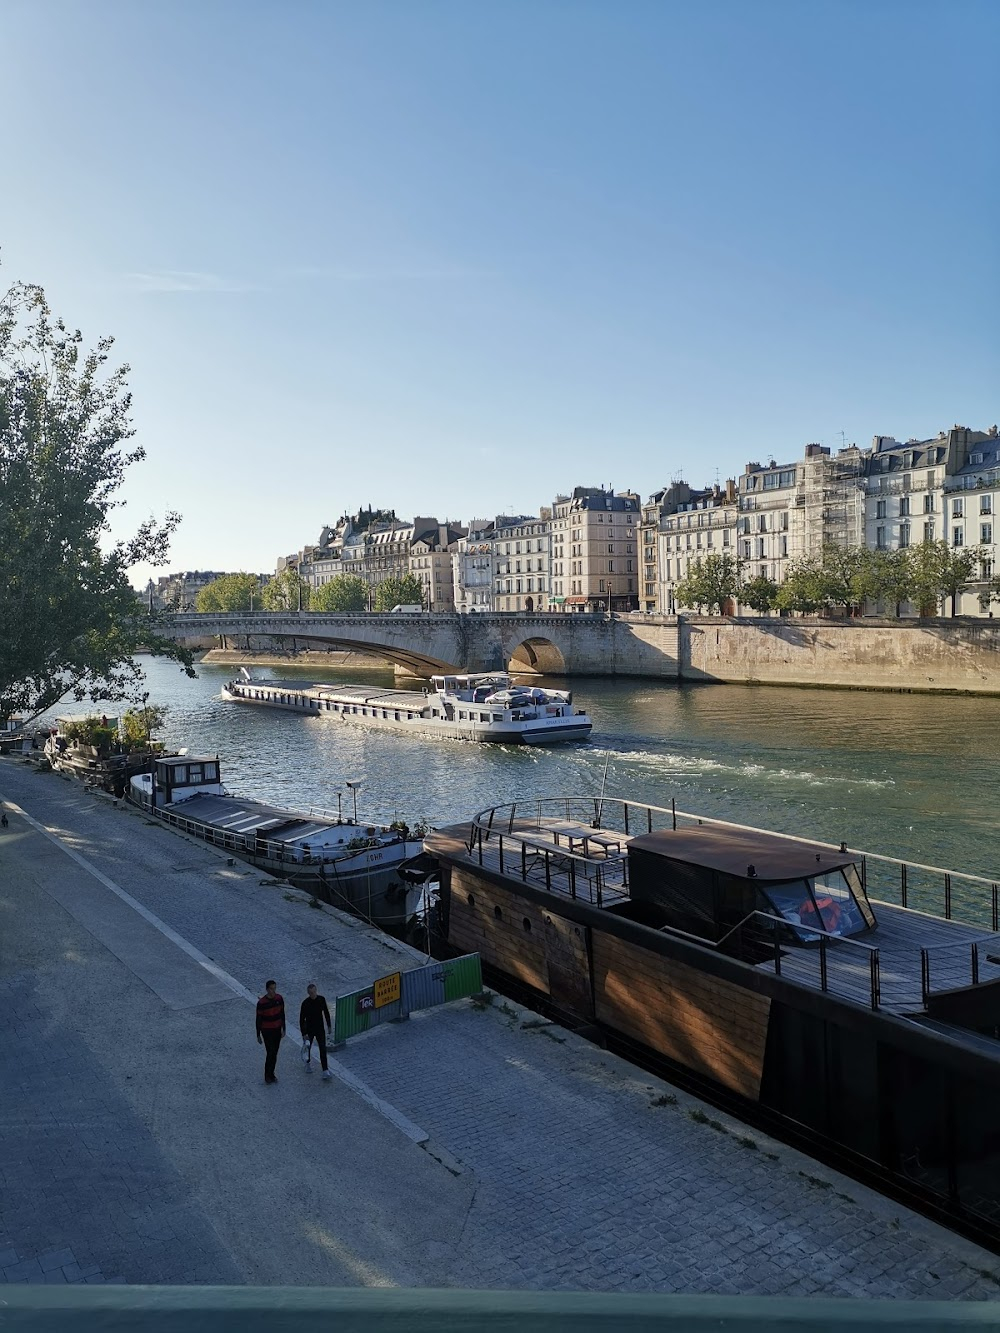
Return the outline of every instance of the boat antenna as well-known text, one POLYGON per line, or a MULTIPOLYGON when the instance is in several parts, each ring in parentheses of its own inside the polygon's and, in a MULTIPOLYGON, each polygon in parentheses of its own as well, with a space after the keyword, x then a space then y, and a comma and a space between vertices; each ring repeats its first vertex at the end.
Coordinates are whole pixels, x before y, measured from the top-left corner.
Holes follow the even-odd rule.
POLYGON ((602 781, 597 813, 597 826, 599 827, 602 816, 603 808, 603 801, 605 792, 611 753, 610 749, 606 753, 606 759, 602 781))

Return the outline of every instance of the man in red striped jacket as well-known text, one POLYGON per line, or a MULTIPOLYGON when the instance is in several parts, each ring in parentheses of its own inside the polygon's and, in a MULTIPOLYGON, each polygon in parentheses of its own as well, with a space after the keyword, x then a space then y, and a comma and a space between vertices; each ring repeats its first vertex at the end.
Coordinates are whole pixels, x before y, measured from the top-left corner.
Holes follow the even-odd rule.
POLYGON ((264 1044, 266 1052, 264 1075, 264 1081, 269 1084, 277 1082, 275 1071, 276 1061, 281 1040, 285 1033, 285 1014, 283 997, 276 991, 276 980, 267 980, 265 990, 266 994, 258 999, 256 1007, 256 1030, 258 1043, 264 1044))

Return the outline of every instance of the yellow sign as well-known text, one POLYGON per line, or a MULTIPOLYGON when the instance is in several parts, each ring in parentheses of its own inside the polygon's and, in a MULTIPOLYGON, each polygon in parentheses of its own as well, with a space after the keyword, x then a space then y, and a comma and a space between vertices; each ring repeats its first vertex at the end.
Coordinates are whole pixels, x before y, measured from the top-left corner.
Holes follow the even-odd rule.
POLYGON ((401 973, 397 972, 376 980, 374 984, 374 1002, 376 1010, 401 999, 401 973))

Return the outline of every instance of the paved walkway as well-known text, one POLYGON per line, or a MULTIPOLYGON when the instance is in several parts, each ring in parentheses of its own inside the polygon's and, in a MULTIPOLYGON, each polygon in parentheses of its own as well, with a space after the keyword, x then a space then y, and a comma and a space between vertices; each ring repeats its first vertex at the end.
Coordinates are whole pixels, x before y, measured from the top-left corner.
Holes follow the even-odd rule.
POLYGON ((0 1266, 5 1281, 218 1282, 545 1288, 992 1299, 1000 1295, 1000 1260, 502 999, 482 1008, 462 1001, 349 1043, 332 1082, 304 1073, 293 1040, 283 1046, 277 1087, 265 1087, 248 995, 274 974, 292 1013, 311 979, 330 997, 417 958, 403 946, 257 874, 62 779, 0 760, 0 790, 11 824, 0 836, 0 1266))

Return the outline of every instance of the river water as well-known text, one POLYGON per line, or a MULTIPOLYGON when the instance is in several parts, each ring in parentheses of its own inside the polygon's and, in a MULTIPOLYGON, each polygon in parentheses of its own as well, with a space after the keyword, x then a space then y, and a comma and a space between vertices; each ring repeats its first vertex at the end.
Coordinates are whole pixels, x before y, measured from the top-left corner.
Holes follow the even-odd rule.
MULTIPOLYGON (((360 781, 359 813, 380 823, 396 816, 438 824, 463 820, 485 807, 529 796, 599 794, 607 762, 607 795, 633 799, 705 814, 970 872, 1000 878, 1000 699, 725 685, 699 685, 573 678, 574 700, 594 718, 591 742, 544 749, 439 741, 347 724, 332 716, 312 717, 224 702, 219 690, 234 668, 199 663, 197 680, 190 680, 172 663, 143 658, 151 700, 169 707, 162 739, 172 747, 219 755, 229 790, 299 808, 337 808, 337 790, 351 811, 347 780, 360 781)), ((352 680, 349 672, 309 668, 255 669, 255 674, 301 680, 352 680)), ((393 687, 392 671, 352 677, 376 687, 393 687)))

